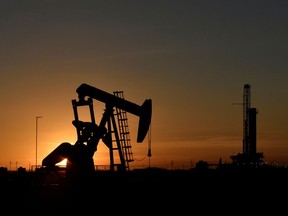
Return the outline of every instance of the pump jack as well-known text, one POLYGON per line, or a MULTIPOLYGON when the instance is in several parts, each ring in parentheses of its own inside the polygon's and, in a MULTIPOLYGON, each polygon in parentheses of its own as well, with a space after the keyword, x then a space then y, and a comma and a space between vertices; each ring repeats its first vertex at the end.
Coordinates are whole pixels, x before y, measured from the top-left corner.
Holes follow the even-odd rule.
POLYGON ((124 151, 121 147, 119 141, 119 136, 115 119, 115 109, 120 109, 133 114, 139 117, 138 131, 137 136, 137 142, 142 143, 145 138, 150 126, 152 114, 152 100, 147 98, 141 106, 96 88, 84 83, 78 87, 76 91, 78 94, 78 101, 75 99, 72 100, 72 104, 75 118, 71 123, 76 127, 77 135, 77 140, 74 145, 66 142, 62 143, 42 160, 42 167, 47 168, 52 168, 64 159, 67 159, 66 170, 66 176, 69 177, 74 176, 78 177, 89 176, 95 172, 93 157, 101 138, 103 142, 109 149, 110 155, 110 167, 113 172, 114 170, 113 150, 115 150, 112 143, 113 142, 112 133, 114 133, 117 143, 117 149, 121 163, 116 166, 121 171, 125 171, 127 167, 125 158, 124 157, 124 151), (93 108, 93 99, 95 99, 105 103, 105 109, 99 124, 96 124, 93 108), (91 122, 86 122, 79 120, 78 111, 78 106, 89 106, 90 112, 91 122))

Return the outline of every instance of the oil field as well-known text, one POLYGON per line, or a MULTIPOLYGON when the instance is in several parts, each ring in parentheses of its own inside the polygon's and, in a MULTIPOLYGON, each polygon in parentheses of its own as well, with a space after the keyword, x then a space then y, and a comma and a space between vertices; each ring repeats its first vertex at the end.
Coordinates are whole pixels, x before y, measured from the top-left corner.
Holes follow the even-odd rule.
POLYGON ((15 172, 2 167, 0 173, 2 205, 3 212, 19 213, 33 215, 46 215, 82 213, 86 214, 131 212, 137 214, 146 214, 155 213, 164 214, 174 212, 181 215, 185 213, 205 213, 221 214, 234 212, 238 213, 253 212, 258 213, 270 210, 274 213, 283 211, 287 189, 288 171, 286 167, 277 167, 266 164, 263 160, 263 153, 258 153, 256 146, 256 119, 257 109, 250 107, 250 84, 244 84, 243 102, 243 152, 231 156, 232 162, 228 164, 219 163, 211 169, 205 161, 199 161, 195 168, 170 170, 154 167, 130 170, 129 163, 133 161, 133 155, 131 150, 126 111, 139 116, 139 127, 137 141, 141 143, 149 131, 152 113, 152 102, 149 98, 140 106, 124 99, 123 92, 117 92, 113 95, 83 83, 77 90, 79 100, 72 100, 74 116, 73 124, 77 130, 78 139, 74 145, 65 142, 60 145, 43 159, 41 166, 32 171, 19 167, 15 172), (101 138, 110 151, 110 170, 95 170, 93 155, 101 138), (95 123, 93 108, 93 99, 99 100, 107 105, 99 125, 95 123), (84 122, 79 119, 77 107, 87 106, 90 112, 91 122, 84 122), (55 164, 67 157, 67 165, 61 168, 55 164))
POLYGON ((196 216, 209 215, 216 216, 238 216, 286 215, 288 187, 288 84, 288 42, 288 1, 279 0, 243 1, 224 0, 220 1, 187 0, 183 1, 160 0, 156 1, 38 0, 0 0, 1 105, 0 110, 0 210, 2 215, 55 216, 117 215, 196 216))

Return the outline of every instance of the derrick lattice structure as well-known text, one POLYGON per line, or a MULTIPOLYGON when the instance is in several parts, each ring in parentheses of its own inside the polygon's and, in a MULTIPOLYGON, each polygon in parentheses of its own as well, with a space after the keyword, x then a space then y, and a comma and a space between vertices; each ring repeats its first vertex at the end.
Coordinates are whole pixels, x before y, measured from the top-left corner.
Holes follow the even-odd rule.
POLYGON ((263 154, 264 153, 257 153, 257 122, 256 115, 258 114, 258 110, 255 108, 251 107, 251 87, 248 83, 244 85, 243 96, 243 102, 241 103, 243 107, 243 140, 242 153, 239 153, 236 155, 231 156, 231 160, 232 159, 234 163, 241 164, 259 164, 259 162, 262 162, 263 154))

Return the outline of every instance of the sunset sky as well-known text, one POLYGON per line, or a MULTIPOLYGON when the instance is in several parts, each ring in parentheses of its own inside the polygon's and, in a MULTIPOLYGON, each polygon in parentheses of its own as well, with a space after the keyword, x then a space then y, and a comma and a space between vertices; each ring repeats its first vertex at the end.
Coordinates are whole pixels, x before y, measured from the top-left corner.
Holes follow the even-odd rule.
MULTIPOLYGON (((148 144, 148 137, 141 143, 136 142, 138 126, 138 116, 128 113, 129 124, 134 161, 131 166, 147 166, 150 158, 151 166, 190 168, 200 159, 216 164, 220 159, 228 163, 232 162, 230 156, 242 151, 242 106, 232 104, 242 102, 243 86, 247 83, 251 85, 251 106, 258 109, 257 122, 257 152, 264 152, 264 160, 268 162, 288 163, 288 157, 288 41, 288 1, 276 0, 243 1, 183 0, 128 1, 68 0, 0 0, 0 95, 1 99, 0 114, 0 165, 13 169, 21 166, 27 168, 36 164, 36 116, 44 116, 38 120, 38 165, 53 150, 63 142, 75 143, 77 137, 76 130, 72 123, 74 117, 71 100, 77 98, 76 90, 83 82, 112 94, 115 91, 124 91, 124 99, 140 105, 147 99, 152 99, 151 148, 153 157, 147 158, 148 144)), ((109 159, 107 148, 103 143, 99 143, 98 149, 94 156, 95 165, 109 165, 109 159)), ((95 117, 98 122, 102 117, 104 104, 94 99, 95 117)))

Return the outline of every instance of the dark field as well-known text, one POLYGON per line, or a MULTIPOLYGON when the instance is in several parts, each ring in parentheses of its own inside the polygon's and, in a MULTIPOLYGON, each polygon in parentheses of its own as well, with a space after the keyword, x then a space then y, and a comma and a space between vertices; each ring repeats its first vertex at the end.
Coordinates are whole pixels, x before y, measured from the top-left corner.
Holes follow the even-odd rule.
POLYGON ((287 169, 283 168, 220 169, 165 170, 153 168, 138 170, 124 172, 96 171, 94 175, 84 179, 67 179, 62 171, 52 172, 43 171, 31 172, 1 172, 1 208, 3 212, 33 215, 57 215, 61 213, 70 214, 80 213, 81 215, 114 214, 165 214, 189 215, 224 214, 235 215, 255 213, 257 216, 261 213, 277 215, 281 212, 286 212, 287 204, 288 173, 287 169))

